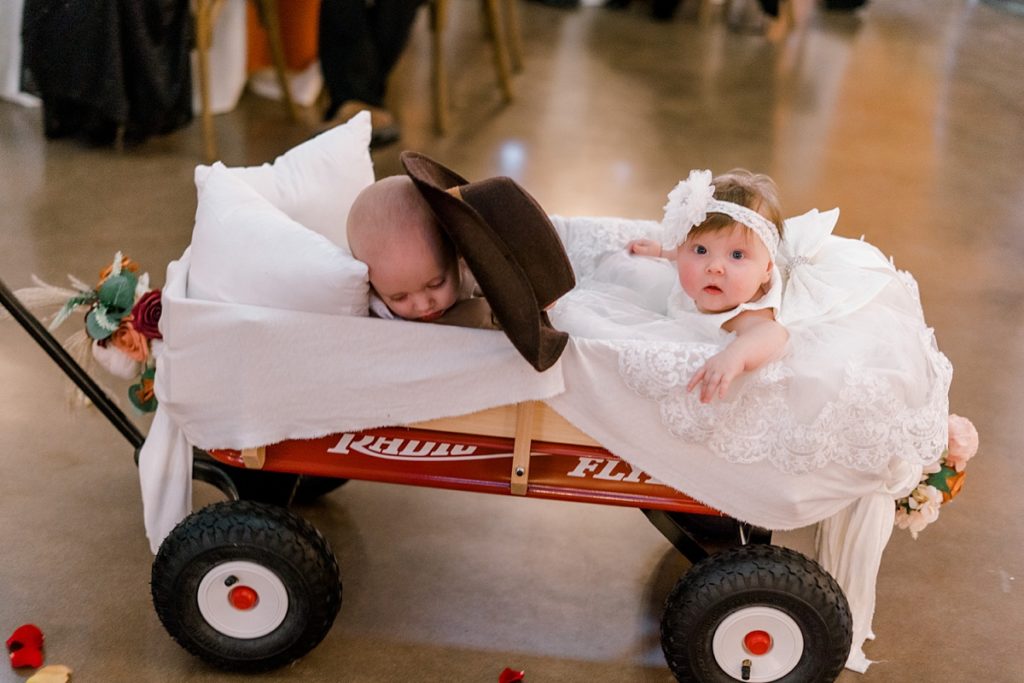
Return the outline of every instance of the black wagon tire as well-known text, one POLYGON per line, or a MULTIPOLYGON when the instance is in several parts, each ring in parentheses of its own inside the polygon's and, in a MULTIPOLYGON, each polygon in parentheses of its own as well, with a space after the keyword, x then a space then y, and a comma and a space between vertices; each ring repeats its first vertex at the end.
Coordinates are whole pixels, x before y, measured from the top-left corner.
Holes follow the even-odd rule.
POLYGON ((341 606, 342 587, 336 558, 322 535, 308 522, 280 507, 244 501, 228 501, 205 507, 183 520, 162 543, 152 568, 151 587, 155 611, 166 630, 184 649, 215 666, 238 671, 253 672, 277 668, 302 657, 318 645, 329 631, 341 606))
POLYGON ((668 665, 679 682, 722 683, 745 680, 756 682, 813 683, 835 681, 846 661, 852 641, 852 618, 846 598, 836 581, 814 561, 793 550, 771 545, 756 544, 729 549, 701 561, 682 577, 668 597, 661 625, 661 643, 668 665), (745 664, 749 667, 744 679, 745 664))

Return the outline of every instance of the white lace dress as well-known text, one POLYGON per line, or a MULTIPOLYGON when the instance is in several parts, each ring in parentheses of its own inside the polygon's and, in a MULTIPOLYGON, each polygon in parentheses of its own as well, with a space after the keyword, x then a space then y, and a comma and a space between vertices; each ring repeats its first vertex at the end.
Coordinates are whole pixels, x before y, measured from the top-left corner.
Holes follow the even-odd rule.
POLYGON ((606 342, 617 350, 620 381, 633 393, 657 403, 663 427, 682 444, 700 444, 730 463, 767 462, 787 474, 809 472, 834 462, 866 473, 886 468, 893 456, 919 466, 935 460, 945 445, 951 365, 937 349, 931 329, 925 325, 915 282, 908 273, 898 271, 872 244, 831 235, 839 210, 822 213, 815 211, 787 221, 771 288, 761 299, 741 308, 776 308, 777 319, 789 329, 790 341, 782 358, 736 380, 725 399, 703 404, 685 386, 696 371, 732 339, 720 326, 740 310, 710 316, 696 311, 677 285, 675 266, 664 260, 628 256, 624 248, 630 238, 660 236, 656 222, 597 219, 557 222, 578 276, 578 287, 561 299, 551 313, 552 323, 575 338, 606 342))

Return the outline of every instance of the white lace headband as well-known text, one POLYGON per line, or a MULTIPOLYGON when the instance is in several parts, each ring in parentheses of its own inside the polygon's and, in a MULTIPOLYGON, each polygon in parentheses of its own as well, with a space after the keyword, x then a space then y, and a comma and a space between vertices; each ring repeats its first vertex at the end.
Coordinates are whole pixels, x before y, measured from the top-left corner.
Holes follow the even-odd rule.
POLYGON ((723 213, 752 230, 766 246, 774 263, 779 243, 779 236, 776 226, 765 217, 751 209, 732 202, 718 200, 714 198, 715 186, 711 183, 712 175, 709 170, 691 170, 687 179, 679 182, 669 194, 662 223, 669 241, 668 247, 676 246, 684 241, 692 228, 704 222, 709 213, 723 213))

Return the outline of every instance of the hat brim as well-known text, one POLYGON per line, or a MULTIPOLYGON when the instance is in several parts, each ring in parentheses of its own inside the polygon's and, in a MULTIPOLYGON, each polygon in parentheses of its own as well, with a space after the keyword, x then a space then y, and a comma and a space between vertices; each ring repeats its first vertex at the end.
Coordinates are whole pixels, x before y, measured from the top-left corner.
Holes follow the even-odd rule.
POLYGON ((546 370, 558 360, 568 341, 568 335, 553 328, 544 309, 573 287, 575 282, 571 267, 550 221, 536 202, 510 178, 493 178, 477 183, 471 183, 424 155, 403 151, 401 160, 408 174, 473 274, 506 335, 521 354, 538 371, 546 370))

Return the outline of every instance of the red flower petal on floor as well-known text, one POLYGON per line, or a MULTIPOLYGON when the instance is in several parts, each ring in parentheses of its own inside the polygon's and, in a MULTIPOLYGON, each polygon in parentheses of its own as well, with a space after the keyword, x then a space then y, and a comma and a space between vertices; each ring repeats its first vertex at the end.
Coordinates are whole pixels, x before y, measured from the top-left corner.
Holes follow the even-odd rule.
POLYGON ((35 624, 24 624, 16 629, 6 641, 6 646, 9 651, 14 651, 27 646, 33 647, 40 650, 43 646, 44 636, 41 630, 35 624))
POLYGON ((499 683, 514 683, 524 681, 525 677, 525 671, 516 671, 508 667, 506 667, 499 676, 499 683))
POLYGON ((38 648, 31 646, 24 646, 10 653, 10 660, 12 668, 21 668, 25 667, 34 668, 38 668, 42 666, 43 662, 43 657, 42 653, 38 648))

